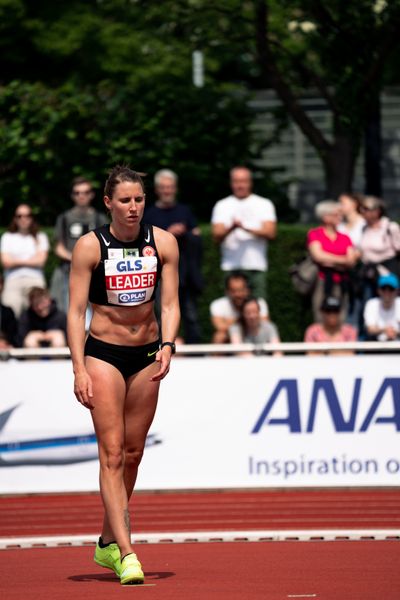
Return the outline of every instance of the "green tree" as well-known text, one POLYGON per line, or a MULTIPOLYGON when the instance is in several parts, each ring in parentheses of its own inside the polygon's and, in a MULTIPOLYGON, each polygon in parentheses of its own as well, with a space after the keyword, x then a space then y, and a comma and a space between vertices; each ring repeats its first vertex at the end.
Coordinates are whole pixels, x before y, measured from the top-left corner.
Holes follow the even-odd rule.
MULTIPOLYGON (((96 85, 77 87, 70 82, 56 88, 50 88, 42 83, 12 82, 0 89, 0 167, 2 175, 0 179, 0 212, 3 224, 9 220, 16 204, 24 200, 33 204, 42 224, 52 224, 57 214, 70 204, 69 193, 70 180, 75 175, 84 174, 92 179, 101 196, 101 186, 110 167, 119 162, 128 162, 134 167, 153 175, 157 168, 173 166, 179 172, 182 197, 192 206, 198 217, 207 221, 217 193, 225 193, 226 175, 232 163, 245 159, 250 142, 249 135, 250 114, 245 104, 215 87, 195 90, 180 80, 163 79, 159 77, 157 87, 150 87, 145 83, 133 89, 128 86, 114 86, 112 80, 104 81, 96 85)), ((151 199, 151 176, 148 185, 151 199)))
MULTIPOLYGON (((0 51, 3 58, 0 85, 0 197, 2 218, 8 215, 17 197, 38 203, 38 209, 46 207, 50 218, 69 202, 67 189, 71 176, 82 171, 100 184, 108 167, 121 159, 151 173, 160 166, 173 166, 181 174, 181 193, 201 218, 208 219, 214 201, 226 192, 227 171, 233 163, 252 161, 260 150, 250 129, 251 115, 245 105, 247 98, 245 92, 269 86, 276 90, 286 110, 317 150, 325 169, 327 193, 334 195, 351 185, 354 167, 365 127, 376 108, 382 84, 398 75, 390 59, 399 55, 400 0, 330 0, 322 4, 316 0, 218 0, 169 0, 159 3, 137 0, 37 0, 0 0, 0 51), (325 134, 298 101, 311 88, 323 96, 332 115, 330 136, 325 134), (194 49, 204 50, 206 67, 205 87, 196 90, 191 83, 191 54, 194 49)), ((261 173, 259 192, 270 191, 285 204, 284 193, 271 185, 271 173, 261 173)), ((285 120, 274 116, 278 133, 285 120)))
POLYGON ((16 203, 23 200, 34 204, 43 222, 52 223, 56 214, 69 205, 69 184, 72 177, 82 173, 92 178, 99 188, 110 166, 118 162, 127 162, 151 175, 162 166, 174 167, 179 173, 181 194, 199 217, 208 220, 213 202, 226 191, 227 172, 234 162, 248 160, 250 141, 250 115, 244 94, 233 94, 233 86, 221 85, 215 79, 202 89, 195 89, 191 80, 191 46, 180 25, 182 14, 180 6, 170 2, 163 5, 122 0, 51 1, 0 0, 0 50, 5 58, 0 85, 0 211, 3 222, 9 219, 16 203))
POLYGON ((400 0, 329 0, 323 3, 317 0, 222 0, 217 3, 199 0, 188 3, 192 9, 187 15, 186 27, 196 32, 197 44, 204 48, 213 70, 213 78, 246 82, 250 89, 265 87, 273 88, 281 100, 287 112, 318 152, 324 168, 327 194, 334 196, 351 186, 355 164, 364 131, 376 108, 382 86, 391 77, 398 77, 393 64, 399 50, 400 24, 400 0), (311 89, 322 96, 331 114, 331 132, 326 135, 300 102, 301 96, 311 89))
POLYGON ((344 2, 334 1, 323 4, 314 0, 304 0, 296 2, 284 2, 293 31, 300 40, 296 49, 296 42, 280 45, 276 34, 273 30, 272 18, 267 2, 257 0, 256 5, 257 54, 261 76, 273 86, 294 120, 318 152, 324 166, 327 194, 335 197, 342 191, 351 188, 355 163, 364 131, 377 100, 384 80, 385 65, 398 44, 400 29, 400 3, 396 0, 387 3, 374 0, 362 0, 344 2), (332 121, 331 138, 327 138, 299 104, 296 94, 303 80, 307 85, 316 88, 326 101, 331 113, 332 121), (289 65, 289 76, 284 64, 289 65), (293 11, 297 9, 298 17, 293 11))

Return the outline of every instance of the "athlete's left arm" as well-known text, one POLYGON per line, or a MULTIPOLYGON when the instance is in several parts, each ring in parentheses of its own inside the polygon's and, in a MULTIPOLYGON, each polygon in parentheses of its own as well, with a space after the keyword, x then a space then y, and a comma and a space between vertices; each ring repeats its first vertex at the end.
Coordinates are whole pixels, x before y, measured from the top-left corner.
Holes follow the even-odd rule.
MULTIPOLYGON (((155 240, 162 265, 161 274, 161 342, 174 342, 178 333, 180 320, 180 312, 178 291, 179 281, 178 267, 179 259, 179 252, 177 242, 173 235, 158 228, 154 228, 154 232, 155 240)), ((164 346, 157 354, 156 358, 160 365, 160 369, 150 380, 157 381, 163 379, 167 374, 169 370, 172 352, 170 346, 164 346)))

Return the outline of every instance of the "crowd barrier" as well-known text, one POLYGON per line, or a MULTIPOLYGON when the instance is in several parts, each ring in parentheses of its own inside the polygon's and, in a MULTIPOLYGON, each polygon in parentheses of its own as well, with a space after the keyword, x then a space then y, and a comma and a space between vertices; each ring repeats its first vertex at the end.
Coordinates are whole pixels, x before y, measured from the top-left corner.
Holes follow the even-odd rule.
MULTIPOLYGON (((344 344, 280 344, 263 346, 264 350, 282 352, 283 356, 261 355, 245 357, 236 355, 241 351, 259 349, 251 345, 228 346, 224 345, 179 346, 169 374, 161 384, 158 410, 149 434, 137 484, 139 490, 292 487, 400 486, 400 402, 399 343, 355 343, 344 346, 356 351, 355 355, 303 355, 310 350, 340 350, 344 344)), ((98 467, 96 443, 89 411, 79 404, 73 395, 73 378, 68 349, 27 351, 20 348, 3 353, 0 365, 1 386, 0 415, 0 494, 98 490, 98 467)))

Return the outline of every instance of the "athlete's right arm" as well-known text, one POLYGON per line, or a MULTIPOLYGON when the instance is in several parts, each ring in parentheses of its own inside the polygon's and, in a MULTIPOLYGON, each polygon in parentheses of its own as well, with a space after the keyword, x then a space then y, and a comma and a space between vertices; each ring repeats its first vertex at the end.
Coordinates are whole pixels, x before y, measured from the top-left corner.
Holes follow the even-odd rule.
POLYGON ((70 279, 70 296, 67 325, 68 343, 70 349, 75 379, 74 384, 74 392, 79 402, 88 408, 93 408, 92 399, 93 393, 91 379, 86 369, 84 359, 84 347, 86 334, 85 329, 85 319, 92 271, 99 260, 100 254, 98 241, 93 233, 88 233, 80 238, 76 244, 72 256, 70 279))

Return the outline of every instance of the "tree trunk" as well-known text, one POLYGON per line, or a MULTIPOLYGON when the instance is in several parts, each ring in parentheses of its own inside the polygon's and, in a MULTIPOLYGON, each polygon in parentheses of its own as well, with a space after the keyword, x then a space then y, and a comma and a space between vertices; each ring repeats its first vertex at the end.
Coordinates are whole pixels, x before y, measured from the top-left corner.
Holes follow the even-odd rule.
POLYGON ((322 158, 324 167, 326 188, 326 197, 332 199, 337 199, 341 193, 352 190, 352 183, 354 175, 354 171, 359 145, 348 135, 343 133, 336 136, 335 140, 328 152, 326 152, 322 158))
POLYGON ((380 97, 377 93, 368 112, 364 135, 365 141, 365 193, 371 195, 380 197, 382 194, 382 173, 381 164, 382 152, 381 129, 381 112, 380 97))

